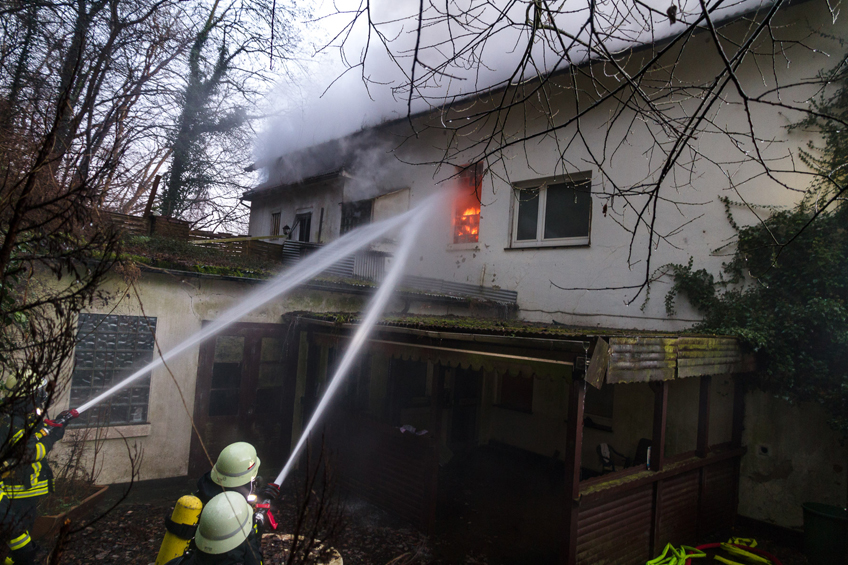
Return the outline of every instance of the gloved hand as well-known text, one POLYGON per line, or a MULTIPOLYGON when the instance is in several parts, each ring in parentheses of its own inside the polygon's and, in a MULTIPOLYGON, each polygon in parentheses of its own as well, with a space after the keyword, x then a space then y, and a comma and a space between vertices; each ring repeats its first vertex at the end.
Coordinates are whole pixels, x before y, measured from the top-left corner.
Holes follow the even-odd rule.
POLYGON ((44 423, 47 427, 44 429, 46 430, 45 435, 49 434, 55 438, 60 439, 64 436, 65 430, 65 426, 73 419, 79 416, 79 412, 74 409, 61 412, 57 418, 53 420, 48 419, 44 419, 44 423))
POLYGON ((57 427, 63 427, 71 421, 79 416, 79 412, 75 409, 72 409, 61 412, 57 418, 53 420, 53 425, 57 427))
POLYGON ((274 483, 267 483, 259 492, 259 499, 264 500, 273 501, 278 499, 280 495, 280 487, 274 483))
POLYGON ((268 531, 277 529, 277 523, 270 509, 270 505, 266 503, 264 504, 257 504, 256 508, 258 509, 254 514, 254 521, 260 534, 268 531))

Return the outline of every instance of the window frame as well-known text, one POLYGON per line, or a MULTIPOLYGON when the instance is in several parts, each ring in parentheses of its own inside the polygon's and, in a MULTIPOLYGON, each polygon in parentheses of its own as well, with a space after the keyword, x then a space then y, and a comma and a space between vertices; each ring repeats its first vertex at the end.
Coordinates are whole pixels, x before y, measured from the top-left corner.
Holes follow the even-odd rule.
POLYGON ((271 220, 270 231, 269 235, 274 236, 281 236, 282 222, 282 210, 271 211, 271 220))
POLYGON ((313 207, 309 207, 307 208, 297 209, 295 212, 294 221, 292 225, 293 227, 297 226, 299 232, 295 235, 292 228, 291 238, 297 241, 307 243, 312 242, 312 227, 311 222, 313 214, 313 207), (308 227, 306 227, 306 240, 302 239, 304 230, 304 225, 300 223, 301 218, 305 218, 308 215, 308 227))
POLYGON ((341 236, 359 227, 373 223, 374 198, 367 198, 354 201, 344 201, 339 203, 341 214, 339 228, 339 235, 341 236), (348 209, 355 207, 364 207, 365 202, 369 203, 369 211, 367 221, 362 221, 354 225, 349 221, 346 222, 346 208, 348 209))
MULTIPOLYGON (((80 312, 77 321, 77 344, 74 349, 73 365, 69 385, 69 394, 72 406, 89 400, 106 391, 132 374, 141 364, 145 365, 154 359, 156 334, 158 327, 158 318, 154 316, 144 316, 117 314, 103 314, 95 312, 80 312), (122 337, 125 343, 129 336, 134 338, 152 331, 147 343, 141 348, 136 338, 130 347, 121 347, 122 337), (115 323, 119 328, 117 332, 101 331, 103 323, 115 323), (115 337, 115 348, 99 349, 98 343, 106 342, 108 347, 111 334, 115 337), (118 366, 121 358, 130 355, 135 359, 122 367, 118 366), (101 373, 105 384, 95 386, 94 382, 96 372, 101 373), (131 332, 120 332, 120 326, 125 323, 133 326, 131 332), (103 366, 97 366, 98 354, 105 361, 103 366), (77 393, 84 389, 90 393, 86 398, 77 393), (86 374, 90 384, 83 384, 86 374), (105 382, 105 373, 109 373, 109 381, 105 382), (82 333, 86 327, 90 328, 86 333, 82 333)), ((152 370, 133 384, 98 405, 96 409, 71 423, 70 427, 75 429, 88 428, 107 428, 150 425, 152 370), (116 408, 127 407, 127 420, 113 420, 112 408, 115 401, 119 402, 116 408), (134 393, 146 386, 146 402, 142 403, 134 399, 134 393), (133 408, 143 408, 142 420, 131 420, 133 408), (127 396, 125 403, 120 398, 121 393, 127 396), (104 412, 107 418, 100 418, 104 412)))
POLYGON ((510 228, 508 249, 571 247, 589 246, 591 242, 593 203, 591 199, 591 189, 592 175, 590 171, 565 175, 560 175, 511 183, 512 194, 510 210, 510 228), (569 184, 575 186, 586 184, 590 186, 590 200, 587 236, 544 239, 546 207, 547 209, 547 189, 549 185, 569 184), (518 212, 519 202, 518 194, 527 189, 539 189, 539 202, 537 215, 536 238, 531 240, 517 240, 519 214, 518 212))
POLYGON ((479 250, 482 212, 482 200, 483 178, 485 171, 483 162, 477 163, 456 167, 460 184, 451 204, 451 234, 448 246, 448 251, 465 250, 479 250), (475 199, 479 208, 477 216, 477 241, 456 242, 456 236, 458 211, 460 207, 460 200, 468 197, 468 193, 464 192, 472 188, 471 184, 464 184, 470 179, 473 184, 475 199))

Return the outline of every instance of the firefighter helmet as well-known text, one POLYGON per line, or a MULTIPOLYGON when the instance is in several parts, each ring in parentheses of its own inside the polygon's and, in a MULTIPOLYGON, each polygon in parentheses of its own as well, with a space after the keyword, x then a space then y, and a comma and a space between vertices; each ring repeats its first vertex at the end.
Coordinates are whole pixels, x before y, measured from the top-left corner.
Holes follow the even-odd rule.
POLYGON ((196 547, 205 554, 222 554, 236 548, 246 540, 252 529, 252 510, 242 494, 234 492, 223 492, 210 500, 204 507, 201 513, 195 538, 196 547))
POLYGON ((247 484, 257 476, 260 460, 257 456, 255 448, 251 444, 244 442, 236 442, 224 448, 218 458, 210 474, 212 481, 223 487, 230 488, 238 487, 247 484))

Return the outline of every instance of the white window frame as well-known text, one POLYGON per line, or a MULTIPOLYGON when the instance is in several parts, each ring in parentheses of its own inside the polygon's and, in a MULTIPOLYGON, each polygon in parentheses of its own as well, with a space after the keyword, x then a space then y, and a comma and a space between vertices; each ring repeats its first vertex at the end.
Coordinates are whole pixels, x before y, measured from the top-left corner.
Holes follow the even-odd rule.
POLYGON ((577 237, 544 239, 544 233, 547 198, 547 187, 551 185, 564 184, 582 184, 587 182, 591 183, 591 172, 583 172, 549 177, 512 183, 511 225, 509 247, 506 249, 515 249, 549 247, 563 247, 586 246, 590 245, 592 226, 592 211, 593 205, 590 201, 589 212, 588 235, 577 237), (522 191, 529 189, 539 189, 539 202, 536 231, 536 238, 531 240, 517 240, 519 195, 522 191))

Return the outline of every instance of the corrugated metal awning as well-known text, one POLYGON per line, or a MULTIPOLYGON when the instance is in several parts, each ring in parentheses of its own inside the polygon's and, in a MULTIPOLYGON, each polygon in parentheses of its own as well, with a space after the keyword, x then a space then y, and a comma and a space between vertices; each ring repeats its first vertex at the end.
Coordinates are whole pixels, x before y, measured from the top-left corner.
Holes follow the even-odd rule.
POLYGON ((667 338, 645 337, 612 337, 609 342, 610 358, 606 381, 614 384, 619 383, 661 381, 681 378, 734 373, 751 371, 755 368, 754 357, 743 353, 736 339, 724 337, 687 337, 667 338))

